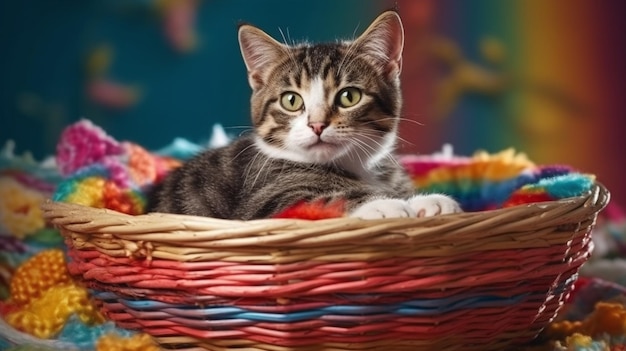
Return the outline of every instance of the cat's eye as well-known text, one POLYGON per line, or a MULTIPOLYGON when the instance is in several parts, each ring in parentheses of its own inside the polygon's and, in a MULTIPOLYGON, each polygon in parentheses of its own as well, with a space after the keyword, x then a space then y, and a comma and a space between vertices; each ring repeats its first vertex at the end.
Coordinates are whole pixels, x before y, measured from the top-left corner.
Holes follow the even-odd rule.
POLYGON ((297 111, 302 109, 304 104, 302 97, 298 94, 294 92, 286 92, 281 95, 280 103, 282 107, 288 111, 293 112, 297 111))
POLYGON ((360 102, 362 95, 361 91, 357 88, 351 87, 342 89, 337 95, 336 98, 336 104, 341 107, 346 108, 354 106, 360 102))

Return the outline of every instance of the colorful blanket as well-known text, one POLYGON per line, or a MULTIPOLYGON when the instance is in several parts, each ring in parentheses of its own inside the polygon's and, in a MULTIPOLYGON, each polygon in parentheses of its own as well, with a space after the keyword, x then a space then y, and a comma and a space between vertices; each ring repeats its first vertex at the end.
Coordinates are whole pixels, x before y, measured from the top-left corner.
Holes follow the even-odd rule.
MULTIPOLYGON (((144 213, 146 191, 166 174, 204 147, 181 139, 158 152, 151 152, 134 143, 117 141, 86 119, 66 128, 59 141, 55 159, 38 162, 27 156, 16 156, 10 143, 0 155, 0 231, 0 316, 0 349, 11 348, 17 349, 23 344, 69 349, 98 350, 116 349, 141 350, 155 347, 147 336, 118 328, 108 322, 93 308, 86 290, 75 284, 66 272, 61 237, 44 223, 38 204, 47 198, 135 214, 144 213), (59 306, 48 315, 42 314, 38 306, 59 306)), ((445 193, 457 199, 465 211, 483 211, 534 202, 549 201, 581 195, 590 189, 595 180, 593 175, 584 174, 564 165, 537 166, 523 154, 508 150, 497 153, 478 152, 471 156, 457 156, 448 145, 440 153, 422 156, 408 155, 398 158, 421 192, 445 193)), ((626 302, 626 218, 616 204, 611 205, 600 217, 594 236, 597 245, 592 260, 582 269, 587 278, 579 280, 566 308, 539 339, 536 348, 550 350, 620 350, 625 348, 626 316, 624 309, 626 302)), ((343 216, 341 204, 297 203, 278 216, 314 219, 343 216)))
MULTIPOLYGON (((399 161, 408 171, 420 192, 434 192, 447 194, 458 200, 465 211, 479 211, 512 206, 523 203, 556 200, 580 195, 589 190, 595 180, 592 175, 578 173, 566 166, 537 166, 524 156, 511 149, 495 154, 479 152, 470 157, 460 157, 448 152, 426 156, 402 156, 399 161)), ((61 175, 66 178, 57 186, 53 199, 101 208, 108 208, 130 214, 138 214, 144 211, 146 190, 165 175, 170 170, 181 163, 169 155, 151 153, 135 143, 116 141, 101 129, 88 121, 83 120, 67 128, 62 135, 58 145, 56 161, 61 175)), ((293 204, 299 208, 305 205, 309 211, 318 204, 293 204)), ((289 215, 298 217, 299 212, 288 209, 289 215)), ((327 215, 342 215, 331 211, 327 215)), ((334 207, 335 212, 340 207, 334 207)))

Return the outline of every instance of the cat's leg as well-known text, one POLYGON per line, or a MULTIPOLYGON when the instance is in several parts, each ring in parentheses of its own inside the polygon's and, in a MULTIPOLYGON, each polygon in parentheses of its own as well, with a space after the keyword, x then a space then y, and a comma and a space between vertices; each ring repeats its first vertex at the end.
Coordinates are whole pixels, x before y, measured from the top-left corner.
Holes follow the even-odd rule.
POLYGON ((348 216, 364 219, 397 218, 416 217, 425 217, 444 214, 458 213, 462 211, 458 203, 448 196, 437 194, 429 195, 415 195, 407 200, 401 199, 386 199, 386 198, 371 200, 358 207, 348 215, 348 216))
POLYGON ((431 194, 427 195, 415 195, 408 200, 409 205, 416 213, 416 217, 425 217, 444 214, 458 213, 463 211, 458 203, 458 202, 445 195, 439 194, 431 194))

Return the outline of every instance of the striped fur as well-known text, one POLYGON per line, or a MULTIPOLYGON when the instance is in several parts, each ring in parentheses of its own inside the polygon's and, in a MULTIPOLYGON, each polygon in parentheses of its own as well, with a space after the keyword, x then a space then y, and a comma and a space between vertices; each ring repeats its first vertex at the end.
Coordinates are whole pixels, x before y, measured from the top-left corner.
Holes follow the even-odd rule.
POLYGON ((399 16, 392 10, 380 15, 361 36, 352 41, 335 43, 287 45, 278 42, 251 24, 239 27, 239 41, 251 88, 251 118, 255 131, 223 148, 206 151, 169 175, 154 191, 149 204, 150 210, 234 219, 268 218, 298 201, 346 199, 348 212, 375 198, 409 198, 413 193, 412 184, 393 156, 401 107, 400 75, 403 32, 399 16))

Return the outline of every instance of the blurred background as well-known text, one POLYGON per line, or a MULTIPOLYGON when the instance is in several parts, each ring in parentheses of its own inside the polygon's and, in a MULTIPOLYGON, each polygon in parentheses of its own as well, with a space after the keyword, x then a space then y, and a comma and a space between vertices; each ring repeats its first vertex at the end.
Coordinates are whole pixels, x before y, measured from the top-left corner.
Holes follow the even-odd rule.
POLYGON ((608 186, 617 202, 626 203, 625 167, 626 67, 625 5, 620 1, 568 0, 411 0, 389 1, 345 0, 288 1, 202 0, 25 0, 0 2, 0 143, 15 140, 18 153, 29 152, 38 160, 53 154, 61 129, 80 118, 88 118, 119 140, 134 141, 152 150, 162 148, 178 136, 200 144, 209 138, 214 124, 220 122, 233 137, 249 128, 249 92, 245 69, 239 53, 236 32, 237 24, 243 21, 257 25, 278 39, 327 41, 359 35, 379 12, 397 5, 404 22, 406 33, 403 78, 405 104, 402 138, 401 152, 428 154, 440 150, 444 143, 452 144, 457 154, 470 154, 479 149, 495 152, 511 147, 524 152, 538 164, 568 164, 584 172, 593 173, 608 186))

